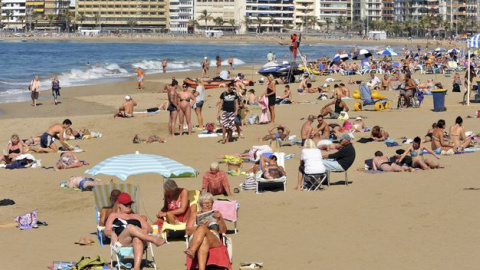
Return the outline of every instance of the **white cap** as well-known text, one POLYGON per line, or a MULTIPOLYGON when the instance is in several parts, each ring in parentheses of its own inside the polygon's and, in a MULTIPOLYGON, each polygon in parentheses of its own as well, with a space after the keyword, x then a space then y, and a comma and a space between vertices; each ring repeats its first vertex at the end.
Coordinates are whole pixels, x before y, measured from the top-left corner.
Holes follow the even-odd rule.
POLYGON ((131 100, 131 96, 127 95, 125 96, 125 100, 131 100))
POLYGON ((204 58, 205 59, 207 59, 206 55, 204 58))
POLYGON ((362 120, 362 117, 358 116, 360 117, 356 117, 356 120, 362 120))

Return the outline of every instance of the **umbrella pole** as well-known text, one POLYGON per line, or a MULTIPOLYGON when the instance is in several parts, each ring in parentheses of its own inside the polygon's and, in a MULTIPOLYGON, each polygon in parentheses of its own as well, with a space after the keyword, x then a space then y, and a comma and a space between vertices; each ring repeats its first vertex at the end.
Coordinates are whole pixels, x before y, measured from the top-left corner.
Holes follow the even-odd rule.
POLYGON ((471 74, 470 71, 471 67, 470 60, 470 49, 469 47, 468 54, 468 74, 467 91, 467 106, 471 105, 470 104, 470 79, 471 81, 470 74, 471 74))

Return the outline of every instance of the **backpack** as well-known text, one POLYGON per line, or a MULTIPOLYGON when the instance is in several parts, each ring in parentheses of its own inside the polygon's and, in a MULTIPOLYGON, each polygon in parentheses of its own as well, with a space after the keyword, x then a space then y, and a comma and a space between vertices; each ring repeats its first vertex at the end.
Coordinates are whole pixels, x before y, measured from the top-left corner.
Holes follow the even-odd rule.
POLYGON ((452 92, 461 92, 460 85, 458 83, 454 83, 453 85, 453 89, 452 92))

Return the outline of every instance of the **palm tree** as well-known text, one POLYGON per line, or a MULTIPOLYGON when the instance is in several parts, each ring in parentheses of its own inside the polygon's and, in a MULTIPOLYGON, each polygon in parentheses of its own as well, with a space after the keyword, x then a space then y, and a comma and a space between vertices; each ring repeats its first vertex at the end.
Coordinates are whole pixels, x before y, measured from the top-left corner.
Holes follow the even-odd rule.
POLYGON ((323 23, 320 21, 316 21, 316 23, 320 30, 322 30, 323 23))
POLYGON ((25 20, 26 19, 25 16, 19 16, 18 18, 17 16, 17 21, 20 21, 21 25, 22 30, 24 26, 23 27, 23 23, 25 20))
POLYGON ((204 20, 205 22, 205 30, 207 30, 208 22, 209 21, 213 19, 210 12, 209 14, 208 11, 206 9, 202 11, 200 16, 199 16, 198 20, 204 20))
POLYGON ((76 15, 75 20, 77 23, 79 20, 80 24, 84 25, 83 24, 84 19, 85 21, 85 17, 84 13, 80 12, 76 15))
POLYGON ((225 22, 222 17, 217 17, 213 19, 214 22, 216 26, 222 26, 226 23, 225 22))
POLYGON ((274 30, 274 26, 272 25, 274 25, 276 21, 275 17, 271 16, 269 16, 268 22, 271 26, 271 27, 270 31, 273 32, 274 30))
POLYGON ((196 32, 195 31, 195 29, 198 25, 199 27, 199 24, 197 20, 191 19, 190 19, 188 23, 189 32, 192 33, 196 32))
POLYGON ((340 30, 343 30, 343 25, 345 21, 342 16, 338 16, 336 19, 336 24, 339 26, 340 30))
POLYGON ((309 27, 309 25, 311 29, 314 29, 315 23, 317 22, 317 18, 314 16, 307 16, 307 23, 306 21, 307 25, 307 30, 309 27))
POLYGON ((257 29, 257 33, 260 33, 261 28, 262 24, 265 24, 265 20, 263 20, 258 14, 256 18, 256 23, 258 24, 257 29))
POLYGON ((12 17, 13 12, 10 10, 6 10, 5 12, 6 16, 5 16, 7 19, 7 29, 11 28, 9 27, 10 19, 11 15, 12 17))
POLYGON ((95 13, 94 18, 95 23, 97 26, 98 27, 100 23, 101 19, 101 15, 99 11, 98 13, 95 13))
POLYGON ((249 26, 253 24, 253 20, 249 17, 248 16, 244 16, 244 21, 243 23, 246 27, 247 34, 248 32, 249 26))
POLYGON ((327 28, 327 33, 329 31, 330 27, 330 26, 332 23, 331 19, 330 18, 326 18, 325 21, 327 28))
POLYGON ((282 25, 283 27, 283 29, 291 29, 292 27, 288 21, 283 21, 282 25))
POLYGON ((49 26, 51 27, 54 20, 56 19, 56 15, 52 14, 48 14, 46 17, 46 18, 49 22, 49 26))
POLYGON ((127 21, 127 24, 130 28, 131 35, 133 35, 133 28, 138 25, 137 21, 136 21, 132 19, 131 19, 127 21))
POLYGON ((232 30, 235 29, 236 24, 236 20, 234 19, 229 19, 227 23, 231 25, 232 26, 232 30))

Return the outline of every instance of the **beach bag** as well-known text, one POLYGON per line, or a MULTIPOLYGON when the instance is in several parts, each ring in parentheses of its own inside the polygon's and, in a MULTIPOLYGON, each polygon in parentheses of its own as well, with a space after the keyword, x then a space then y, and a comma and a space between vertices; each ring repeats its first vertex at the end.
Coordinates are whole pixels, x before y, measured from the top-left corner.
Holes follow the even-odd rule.
POLYGON ((461 92, 460 85, 458 83, 454 83, 453 85, 453 89, 452 92, 461 92))
POLYGON ((250 176, 242 183, 242 185, 241 186, 243 190, 255 190, 257 185, 257 184, 254 177, 250 176))
POLYGON ((76 265, 73 269, 78 270, 80 270, 99 269, 96 267, 103 266, 106 264, 104 260, 99 256, 97 254, 97 257, 92 259, 93 258, 87 257, 83 257, 78 261, 76 265))
POLYGON ((251 125, 257 124, 259 121, 259 116, 255 114, 254 114, 248 117, 248 124, 251 125))
POLYGON ((17 227, 20 229, 29 229, 37 227, 37 217, 38 213, 37 210, 34 210, 26 214, 18 216, 13 220, 18 223, 17 227))

